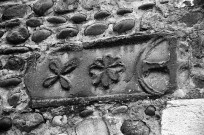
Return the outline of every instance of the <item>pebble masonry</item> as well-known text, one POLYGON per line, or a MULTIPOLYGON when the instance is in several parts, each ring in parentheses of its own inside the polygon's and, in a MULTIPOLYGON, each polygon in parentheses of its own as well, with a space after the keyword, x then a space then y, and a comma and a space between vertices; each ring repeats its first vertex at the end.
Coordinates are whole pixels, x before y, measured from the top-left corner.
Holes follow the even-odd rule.
POLYGON ((203 97, 204 87, 204 0, 81 0, 0 0, 0 135, 7 135, 203 135, 204 113, 203 97))

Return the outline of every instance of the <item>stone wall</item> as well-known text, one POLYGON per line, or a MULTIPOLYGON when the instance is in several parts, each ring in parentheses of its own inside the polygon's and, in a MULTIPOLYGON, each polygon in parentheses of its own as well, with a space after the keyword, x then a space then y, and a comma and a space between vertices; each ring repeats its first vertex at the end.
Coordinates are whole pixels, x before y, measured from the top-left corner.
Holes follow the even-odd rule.
POLYGON ((203 135, 203 112, 204 64, 203 59, 204 25, 203 0, 197 0, 74 0, 0 0, 0 134, 7 135, 120 135, 203 135))

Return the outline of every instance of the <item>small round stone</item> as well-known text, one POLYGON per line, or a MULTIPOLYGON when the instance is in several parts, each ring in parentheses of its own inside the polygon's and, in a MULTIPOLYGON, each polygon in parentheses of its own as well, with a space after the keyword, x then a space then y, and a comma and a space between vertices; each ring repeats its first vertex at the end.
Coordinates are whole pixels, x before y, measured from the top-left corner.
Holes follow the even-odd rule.
POLYGON ((16 5, 6 8, 3 12, 2 19, 4 20, 8 20, 14 18, 21 18, 25 16, 29 7, 30 6, 25 5, 21 4, 23 5, 16 5))
POLYGON ((105 30, 109 27, 105 24, 101 23, 96 23, 94 24, 93 24, 89 26, 85 29, 84 34, 86 36, 94 36, 99 35, 105 32, 105 30))
POLYGON ((92 110, 88 109, 90 110, 85 110, 81 112, 80 112, 79 116, 80 114, 80 117, 84 117, 83 118, 93 114, 93 110, 92 110))
POLYGON ((102 10, 98 12, 94 15, 94 19, 98 20, 106 18, 112 14, 108 11, 106 10, 102 10))
POLYGON ((0 71, 3 67, 3 65, 1 61, 0 62, 0 71))
POLYGON ((39 30, 33 33, 33 36, 32 34, 31 40, 37 43, 39 43, 48 38, 52 33, 50 30, 44 29, 40 29, 42 30, 39 30))
POLYGON ((109 130, 106 124, 103 120, 104 119, 98 118, 89 118, 87 119, 83 119, 83 121, 79 122, 76 126, 75 130, 77 135, 107 135, 111 134, 109 132, 109 130))
POLYGON ((117 10, 117 15, 123 15, 128 13, 132 13, 133 11, 133 9, 123 8, 121 8, 117 10))
POLYGON ((125 120, 122 125, 121 128, 121 132, 125 135, 148 135, 150 134, 150 130, 144 122, 140 120, 125 120))
POLYGON ((20 25, 21 21, 18 19, 14 19, 12 20, 8 21, 10 22, 6 22, 5 27, 10 28, 15 27, 20 25))
POLYGON ((123 20, 117 23, 113 26, 113 31, 119 33, 120 34, 130 30, 135 26, 135 21, 132 19, 126 19, 124 20, 123 20))
POLYGON ((6 37, 7 41, 14 44, 17 44, 25 42, 29 37, 30 35, 27 28, 25 27, 20 27, 14 30, 10 31, 6 37))
POLYGON ((38 113, 21 113, 23 114, 19 114, 13 118, 13 124, 19 129, 23 131, 29 132, 34 129, 38 127, 40 124, 44 122, 44 119, 42 115, 38 113))
POLYGON ((38 0, 35 4, 34 2, 33 9, 33 10, 37 15, 42 16, 44 15, 46 11, 52 7, 54 3, 53 4, 53 0, 38 0))
POLYGON ((112 111, 113 114, 124 113, 127 111, 128 107, 126 106, 121 106, 114 108, 112 111))
POLYGON ((16 86, 22 82, 23 81, 19 78, 16 77, 12 78, 7 78, 9 79, 0 80, 0 87, 5 87, 16 86))
POLYGON ((4 35, 4 31, 2 30, 0 30, 0 38, 4 35))
POLYGON ((62 126, 66 124, 67 124, 67 116, 65 115, 63 116, 55 116, 52 121, 52 125, 55 126, 62 126))
POLYGON ((144 3, 146 4, 142 4, 142 5, 138 7, 138 9, 143 10, 147 10, 152 9, 155 5, 155 3, 144 3))
POLYGON ((30 27, 37 27, 43 24, 41 19, 39 19, 34 17, 32 18, 31 18, 26 21, 26 25, 30 27))
POLYGON ((17 94, 9 96, 8 100, 7 100, 10 106, 16 107, 19 103, 18 103, 20 99, 20 98, 19 94, 17 94))
POLYGON ((77 9, 78 5, 78 0, 58 0, 55 5, 54 8, 55 13, 60 14, 62 14, 72 12, 77 9))
POLYGON ((67 28, 62 30, 57 34, 57 38, 60 39, 64 39, 69 37, 73 37, 77 35, 79 31, 77 29, 73 28, 67 28))
POLYGON ((63 17, 57 16, 52 16, 48 18, 47 17, 47 21, 50 23, 56 24, 65 23, 66 21, 67 20, 63 17))
POLYGON ((75 15, 71 17, 71 19, 74 23, 79 24, 85 21, 86 21, 87 16, 86 15, 81 13, 79 13, 75 14, 75 15))
POLYGON ((151 105, 147 107, 145 111, 145 114, 150 116, 154 116, 156 111, 156 108, 152 105, 151 105))
POLYGON ((0 132, 4 131, 8 131, 12 126, 12 122, 11 118, 5 117, 4 117, 0 119, 0 132))
POLYGON ((14 56, 10 57, 4 67, 5 68, 11 70, 20 70, 24 68, 25 62, 22 58, 14 56))

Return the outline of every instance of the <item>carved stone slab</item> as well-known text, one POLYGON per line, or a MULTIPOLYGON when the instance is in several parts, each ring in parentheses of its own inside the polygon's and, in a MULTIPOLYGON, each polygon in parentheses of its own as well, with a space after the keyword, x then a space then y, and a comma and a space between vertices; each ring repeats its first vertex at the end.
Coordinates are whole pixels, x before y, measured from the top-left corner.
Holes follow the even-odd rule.
POLYGON ((98 40, 91 42, 57 44, 56 49, 47 54, 42 55, 38 58, 33 59, 27 73, 24 78, 26 86, 30 94, 32 101, 32 107, 36 108, 41 107, 75 104, 85 104, 96 101, 110 102, 111 101, 122 101, 143 99, 149 97, 157 97, 171 93, 176 89, 176 72, 177 68, 176 59, 176 49, 177 39, 167 35, 163 36, 159 34, 153 34, 151 35, 134 35, 127 37, 124 36, 98 40))

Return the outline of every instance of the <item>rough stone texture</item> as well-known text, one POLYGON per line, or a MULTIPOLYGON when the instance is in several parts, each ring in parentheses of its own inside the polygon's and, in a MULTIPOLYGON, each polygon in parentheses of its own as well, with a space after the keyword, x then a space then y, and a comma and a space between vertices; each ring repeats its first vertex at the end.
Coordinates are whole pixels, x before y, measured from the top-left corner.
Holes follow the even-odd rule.
POLYGON ((175 100, 169 101, 168 100, 166 109, 163 110, 161 126, 162 126, 161 134, 164 135, 203 135, 204 129, 203 130, 204 118, 204 100, 202 99, 192 99, 190 100, 175 100))

